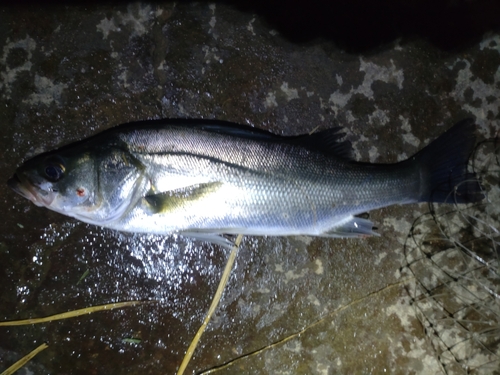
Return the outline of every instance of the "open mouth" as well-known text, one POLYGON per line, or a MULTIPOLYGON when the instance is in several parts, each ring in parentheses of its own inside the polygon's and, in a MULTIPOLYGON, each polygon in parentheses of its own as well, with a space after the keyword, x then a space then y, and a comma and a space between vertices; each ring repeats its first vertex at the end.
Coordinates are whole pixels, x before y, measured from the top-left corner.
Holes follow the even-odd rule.
POLYGON ((49 206, 52 202, 55 196, 54 192, 49 192, 41 189, 37 187, 29 181, 21 178, 18 174, 14 174, 7 182, 7 185, 15 192, 27 199, 31 201, 38 206, 49 206))

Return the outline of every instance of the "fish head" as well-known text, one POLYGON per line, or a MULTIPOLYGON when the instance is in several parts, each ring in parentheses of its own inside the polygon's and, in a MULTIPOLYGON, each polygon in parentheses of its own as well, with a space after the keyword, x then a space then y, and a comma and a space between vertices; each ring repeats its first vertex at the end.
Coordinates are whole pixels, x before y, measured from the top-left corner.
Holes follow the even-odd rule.
POLYGON ((144 169, 140 163, 125 150, 115 146, 102 147, 70 147, 39 155, 27 161, 19 167, 14 175, 8 182, 9 187, 35 204, 88 223, 103 225, 121 216, 126 210, 136 193, 140 188, 144 169))

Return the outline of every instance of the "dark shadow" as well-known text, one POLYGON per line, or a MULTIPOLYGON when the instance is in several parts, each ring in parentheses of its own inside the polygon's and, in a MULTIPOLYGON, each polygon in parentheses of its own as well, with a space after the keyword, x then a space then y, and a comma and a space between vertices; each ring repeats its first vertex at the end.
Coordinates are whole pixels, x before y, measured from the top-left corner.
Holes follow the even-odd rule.
POLYGON ((293 42, 306 42, 319 37, 333 41, 340 47, 349 52, 366 52, 398 38, 410 38, 419 37, 429 41, 440 49, 449 50, 465 48, 477 42, 486 32, 500 29, 500 1, 496 0, 364 0, 320 0, 316 1, 286 0, 256 0, 241 2, 226 0, 225 3, 235 5, 238 9, 258 13, 273 27, 293 42))
MULTIPOLYGON (((476 43, 486 32, 500 30, 500 0, 311 0, 232 0, 212 1, 201 0, 197 1, 178 1, 178 7, 187 2, 194 3, 222 3, 243 11, 257 14, 268 23, 269 27, 275 29, 292 42, 297 43, 305 43, 320 37, 332 41, 339 47, 351 53, 367 53, 399 38, 407 39, 420 38, 427 40, 440 49, 449 51, 462 49, 476 43)), ((18 0, 8 7, 0 8, 8 11, 9 7, 21 8, 27 6, 46 9, 51 7, 82 6, 86 8, 94 6, 108 6, 125 5, 131 1, 113 0, 46 0, 42 2, 33 0, 18 0)), ((153 1, 149 3, 168 4, 164 1, 153 1)))

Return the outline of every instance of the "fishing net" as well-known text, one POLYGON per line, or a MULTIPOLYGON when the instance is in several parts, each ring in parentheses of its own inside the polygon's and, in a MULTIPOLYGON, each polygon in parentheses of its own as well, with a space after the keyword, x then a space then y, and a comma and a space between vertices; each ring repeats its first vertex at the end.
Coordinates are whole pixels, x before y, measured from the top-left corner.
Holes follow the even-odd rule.
MULTIPOLYGON (((496 139, 479 144, 471 159, 472 168, 481 179, 487 196, 484 201, 471 205, 431 205, 429 214, 422 216, 415 221, 405 244, 405 265, 403 269, 414 277, 407 288, 418 317, 435 352, 445 374, 500 374, 500 145, 496 139)), ((450 194, 451 202, 455 198, 450 194)))

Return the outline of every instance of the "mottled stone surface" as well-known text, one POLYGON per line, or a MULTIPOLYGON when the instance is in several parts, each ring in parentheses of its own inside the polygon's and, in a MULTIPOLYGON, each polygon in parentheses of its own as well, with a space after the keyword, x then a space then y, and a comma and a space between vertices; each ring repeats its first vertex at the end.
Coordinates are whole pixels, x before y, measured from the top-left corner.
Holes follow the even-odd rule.
MULTIPOLYGON (((493 137, 500 127, 500 34, 486 34, 479 43, 448 53, 419 39, 394 41, 368 53, 348 54, 324 38, 296 45, 252 13, 245 13, 224 5, 206 4, 135 3, 113 7, 109 6, 0 9, 0 168, 5 182, 24 159, 124 122, 165 117, 215 118, 246 124, 286 135, 304 133, 338 124, 343 125, 360 161, 391 162, 406 159, 460 119, 474 115, 481 136, 493 137)), ((50 323, 0 329, 0 349, 22 356, 45 341, 50 347, 36 357, 35 373, 68 374, 174 374, 193 336, 203 320, 225 264, 227 252, 218 247, 175 236, 166 238, 123 234, 80 223, 33 205, 8 189, 5 183, 0 184, 0 209, 4 217, 0 233, 0 320, 8 320, 44 316, 93 305, 137 299, 156 301, 150 304, 50 323)), ((424 205, 387 208, 370 213, 382 236, 360 240, 324 240, 305 237, 279 238, 245 238, 223 299, 186 372, 195 373, 221 366, 215 373, 231 374, 436 373, 442 369, 411 304, 405 287, 412 283, 400 269, 405 263, 403 247, 413 221, 428 208, 424 205)), ((13 362, 11 357, 0 359, 0 372, 13 362)))

